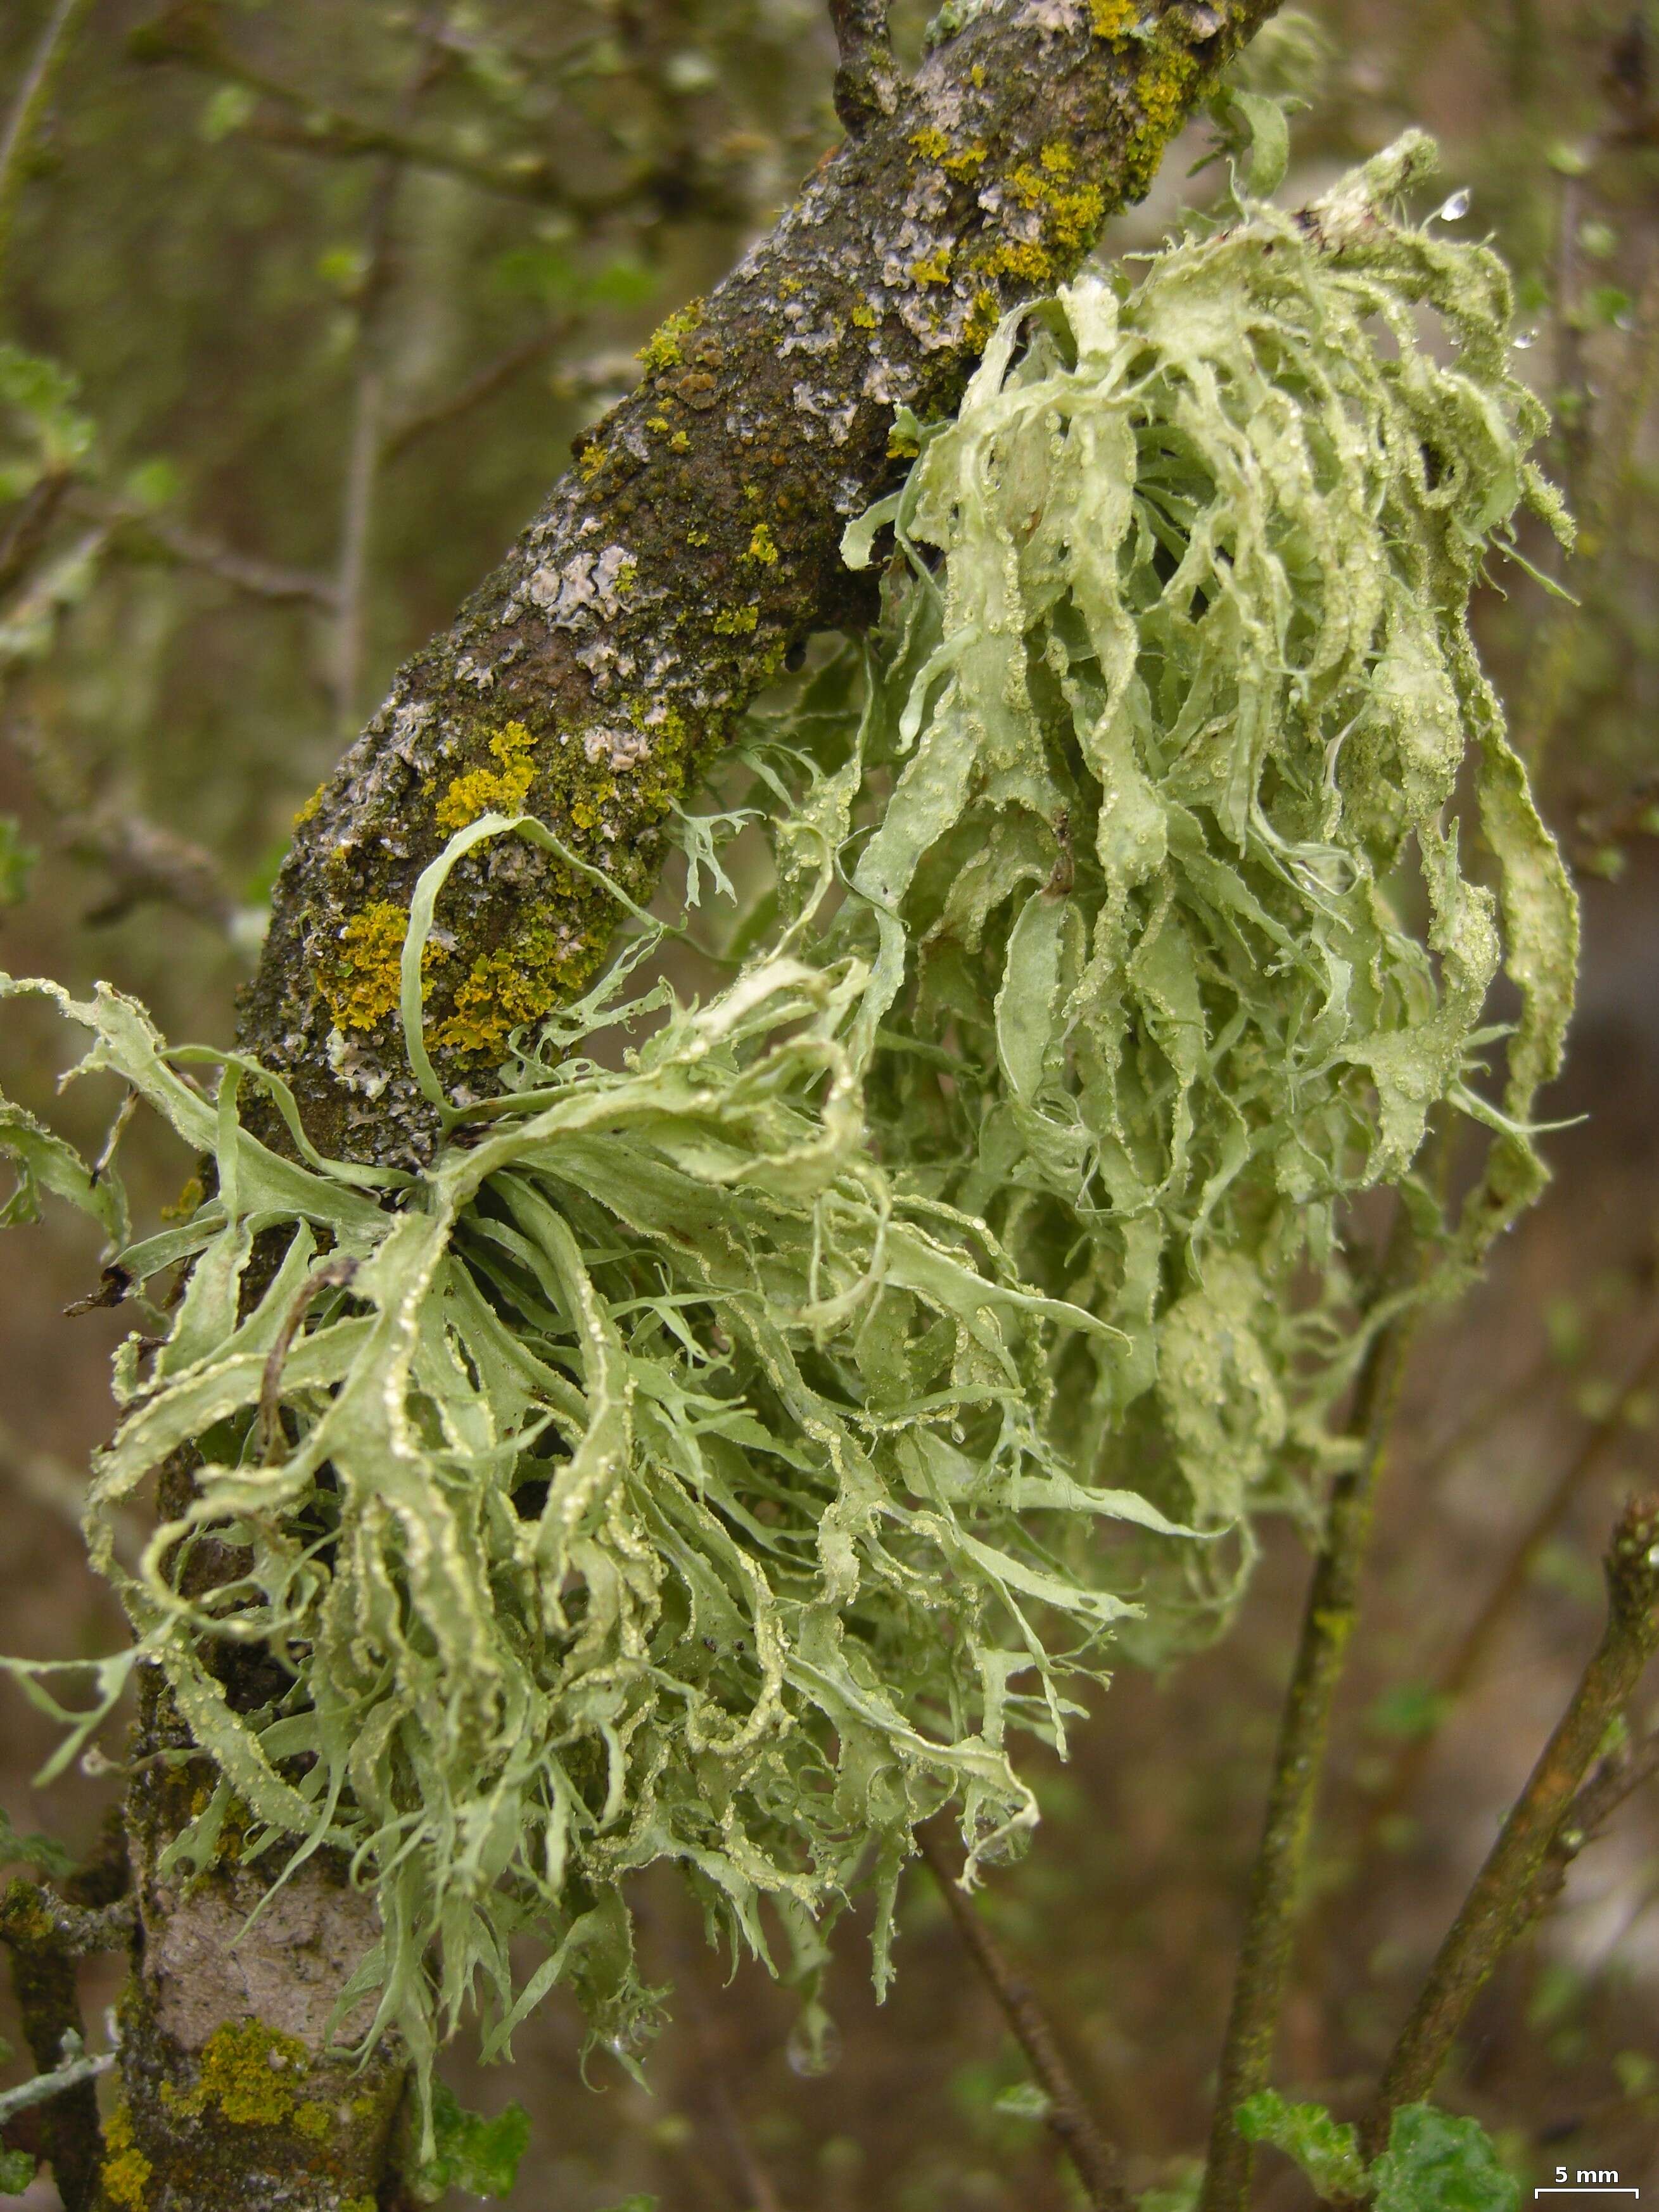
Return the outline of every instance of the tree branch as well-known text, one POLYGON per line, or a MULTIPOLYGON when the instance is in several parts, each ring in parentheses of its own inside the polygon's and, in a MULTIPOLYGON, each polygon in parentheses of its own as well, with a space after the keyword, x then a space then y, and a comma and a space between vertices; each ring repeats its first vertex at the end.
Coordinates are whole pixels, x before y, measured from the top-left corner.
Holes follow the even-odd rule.
POLYGON ((57 0, 36 46, 0 136, 0 277, 3 276, 4 261, 16 208, 27 175, 29 152, 81 17, 85 14, 89 0, 57 0))
MULTIPOLYGON (((185 525, 148 512, 113 503, 94 508, 116 526, 119 539, 133 538, 143 546, 182 566, 199 569, 251 597, 280 604, 307 605, 331 614, 337 603, 331 580, 306 570, 293 568, 242 552, 185 525)), ((83 498, 76 499, 77 510, 89 507, 83 498)))
POLYGON ((560 209, 587 222, 679 186, 681 181, 653 167, 595 187, 575 185, 559 175, 544 155, 527 151, 498 157, 468 153, 398 124, 380 125, 314 101, 301 91, 270 77, 240 57, 222 35, 212 0, 179 0, 130 34, 127 49, 135 59, 146 64, 177 64, 246 90, 256 103, 240 127, 246 137, 289 150, 334 160, 386 161, 451 176, 494 195, 560 209))
POLYGON ((448 426, 493 397, 528 368, 556 350, 578 325, 574 316, 554 320, 488 362, 452 392, 425 406, 413 410, 386 429, 380 448, 380 465, 387 465, 433 431, 448 426))
MULTIPOLYGON (((1358 1611, 1359 1579, 1410 1339, 1412 1308, 1375 1337, 1357 1386, 1347 1432, 1363 1445, 1357 1463, 1336 1478, 1309 1589, 1298 1646, 1285 1701, 1261 1844, 1252 1872, 1247 1920, 1222 2053, 1209 2154, 1199 2212, 1240 2212, 1249 2201, 1255 2149, 1237 2130, 1238 2106, 1268 2085, 1319 1786, 1323 1773, 1331 1714, 1358 1611)), ((1402 1212, 1384 1283, 1416 1267, 1419 1256, 1402 1212)))
POLYGON ((918 1849, 934 1879, 969 1957, 993 1994, 1048 2102, 1048 2124, 1074 2168, 1092 2212, 1131 2212, 1131 2201, 1115 2175, 1115 2155, 1101 2136, 1043 2012, 1027 1984, 1011 1969, 989 1930, 951 1872, 936 1835, 925 1826, 915 1831, 918 1849))
MULTIPOLYGON (((65 1902, 41 1886, 19 1877, 11 1883, 0 1902, 0 1942, 9 1953, 13 1987, 32 2057, 41 2075, 51 2075, 64 2065, 67 2035, 70 2051, 84 2045, 84 2027, 76 1987, 76 1960, 88 1952, 124 1948, 134 1922, 131 1905, 120 1900, 98 1909, 65 1902)), ((39 2123, 44 2154, 50 2161, 66 2212, 82 2212, 89 2203, 98 2169, 101 2139, 94 2081, 90 2071, 69 2081, 43 2106, 39 2123)))
POLYGON ((224 935, 231 932, 235 907, 217 864, 208 852, 118 801, 94 802, 78 765, 31 719, 15 715, 3 725, 3 733, 30 769, 37 794, 53 817, 61 846, 76 857, 104 867, 111 879, 107 890, 84 918, 92 924, 119 921, 135 906, 149 899, 174 906, 224 935))
POLYGON ((1571 1830, 1569 1818, 1589 1763, 1659 1645, 1659 1498, 1633 1500, 1621 1516, 1605 1560, 1609 1608, 1604 1633, 1567 1707, 1447 1935, 1384 2073, 1366 2134, 1372 2154, 1384 2142, 1395 2109, 1427 2097, 1474 1997, 1545 1900, 1540 1881, 1554 1842, 1571 1830))
POLYGON ((1382 1826, 1413 1796, 1439 1734, 1443 1717, 1467 1692, 1515 1601, 1526 1587, 1540 1553, 1565 1517, 1575 1497, 1626 1432, 1636 1407, 1659 1377, 1659 1336, 1656 1336, 1640 1356, 1613 1406, 1586 1433, 1579 1446, 1513 1545, 1485 1602, 1439 1672, 1434 1682, 1431 1723, 1401 1751, 1368 1812, 1362 1848, 1368 1847, 1382 1826))
POLYGON ((832 94, 837 116, 851 136, 860 137, 876 121, 894 112, 899 96, 899 79, 890 44, 887 0, 830 0, 830 10, 840 57, 832 94))
POLYGON ((502 797, 535 811, 600 880, 580 880, 542 853, 494 847, 460 863, 445 899, 453 949, 434 973, 428 1035, 441 1068, 475 1082, 499 1062, 508 1029, 581 986, 601 960, 617 914, 605 878, 636 902, 649 896, 663 854, 662 820, 757 692, 811 631, 867 611, 868 591, 841 562, 841 531, 892 477, 888 447, 895 408, 949 409, 1001 312, 1072 272, 1109 212, 1145 192, 1163 149, 1218 69, 1270 13, 1275 0, 1000 0, 929 58, 889 116, 821 162, 796 204, 709 299, 672 317, 644 350, 645 380, 585 441, 580 463, 449 630, 413 659, 318 801, 279 879, 264 958, 246 1010, 244 1040, 293 1079, 314 1137, 326 1151, 408 1163, 426 1155, 434 1121, 407 1073, 391 972, 366 972, 355 948, 384 942, 406 913, 415 878, 459 823, 502 797), (510 728, 511 759, 493 747, 510 728))
MULTIPOLYGON (((671 318, 643 351, 644 380, 584 441, 578 465, 447 632, 416 655, 310 810, 276 888, 271 931, 242 1019, 243 1041, 291 1080, 311 1136, 326 1152, 386 1163, 423 1158, 434 1119, 410 1082, 396 1018, 397 957, 416 876, 461 823, 499 803, 533 809, 597 880, 520 846, 457 867, 444 903, 447 959, 435 975, 427 1038, 441 1069, 487 1082, 510 1027, 577 989, 603 957, 620 892, 648 898, 664 854, 664 817, 798 641, 868 610, 868 587, 841 560, 842 530, 890 481, 894 409, 950 409, 1002 312, 1072 273, 1111 211, 1145 193, 1168 139, 1275 0, 999 0, 929 59, 885 118, 822 161, 794 205, 711 296, 671 318)), ((173 2212, 222 2212, 224 2160, 253 2185, 248 2131, 222 2126, 204 2088, 215 2037, 252 2014, 291 2039, 323 2104, 363 2115, 311 2151, 279 2135, 286 2212, 322 2212, 385 2176, 405 2055, 384 2042, 337 2094, 328 2011, 374 1941, 370 1903, 320 1851, 287 1880, 251 1942, 228 1946, 269 1873, 216 1863, 187 1886, 167 1855, 194 1808, 173 1771, 147 1758, 128 1795, 128 1823, 143 1924, 122 2057, 124 2128, 173 2212)), ((146 1683, 143 1752, 189 1744, 161 1690, 146 1683)))

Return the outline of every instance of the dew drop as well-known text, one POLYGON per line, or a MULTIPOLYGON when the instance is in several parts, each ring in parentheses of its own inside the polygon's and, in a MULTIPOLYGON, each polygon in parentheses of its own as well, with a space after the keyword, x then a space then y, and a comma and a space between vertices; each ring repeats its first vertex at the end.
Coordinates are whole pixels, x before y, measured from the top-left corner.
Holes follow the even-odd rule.
POLYGON ((1536 343, 1539 335, 1538 330, 1534 327, 1516 334, 1511 342, 1512 347, 1517 350, 1528 350, 1536 343))
POLYGON ((1449 223, 1460 221, 1468 214, 1472 203, 1472 194, 1468 187, 1459 190, 1449 196, 1436 212, 1436 219, 1449 223))
POLYGON ((832 2071, 841 2061, 842 2043, 841 2033, 834 2019, 822 2005, 813 2002, 805 2006, 792 2028, 786 2046, 786 2061, 795 2075, 805 2079, 818 2078, 832 2071))

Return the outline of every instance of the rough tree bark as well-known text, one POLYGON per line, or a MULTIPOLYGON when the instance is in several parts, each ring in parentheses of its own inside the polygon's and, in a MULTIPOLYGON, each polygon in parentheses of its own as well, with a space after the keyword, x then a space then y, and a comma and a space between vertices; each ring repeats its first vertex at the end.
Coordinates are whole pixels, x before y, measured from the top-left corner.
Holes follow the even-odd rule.
MULTIPOLYGON (((413 880, 455 828, 490 808, 536 812, 577 860, 641 902, 650 896, 664 847, 663 820, 751 698, 813 629, 857 618, 865 605, 838 553, 842 526, 891 479, 894 408, 948 410, 1001 312, 1071 274, 1114 210, 1143 195, 1168 142, 1217 72, 1272 13, 1278 0, 1001 0, 978 11, 903 82, 872 0, 838 0, 838 110, 853 135, 819 165, 793 207, 712 295, 671 317, 644 350, 641 386, 581 441, 575 466, 447 631, 416 655, 305 816, 276 888, 268 946, 246 1006, 242 1041, 293 1081, 310 1135, 325 1151, 385 1164, 420 1162, 436 1132, 407 1074, 395 1013, 398 961, 413 880)), ((117 2108, 94 2202, 102 2212, 370 2212, 397 2204, 398 2053, 386 2047, 355 2075, 323 2050, 331 1999, 371 1939, 369 1905, 334 1867, 311 1861, 245 1938, 233 1941, 266 1876, 224 1859, 192 1882, 161 1872, 161 1856, 191 1809, 196 1769, 141 1767, 127 1803, 138 1926, 117 2108)), ((448 1081, 483 1085, 510 1027, 544 1012, 597 967, 618 909, 600 882, 513 840, 469 854, 446 890, 428 1007, 428 1041, 448 1081)), ((139 1750, 181 1743, 177 1723, 153 1700, 139 1750)))

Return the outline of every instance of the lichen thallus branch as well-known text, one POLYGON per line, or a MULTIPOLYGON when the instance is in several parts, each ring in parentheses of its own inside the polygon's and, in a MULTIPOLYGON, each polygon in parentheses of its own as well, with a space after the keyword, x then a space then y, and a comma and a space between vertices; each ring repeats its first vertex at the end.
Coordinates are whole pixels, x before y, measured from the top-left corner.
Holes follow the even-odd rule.
MULTIPOLYGON (((453 629, 419 654, 311 809, 276 893, 273 926, 243 1024, 245 1042, 292 1079, 312 1139, 328 1153, 386 1163, 422 1157, 432 1118, 401 1073, 382 968, 394 972, 413 881, 447 834, 438 800, 461 787, 531 805, 598 874, 643 895, 660 863, 660 823, 674 799, 799 638, 845 617, 859 597, 840 559, 842 525, 888 482, 894 407, 948 409, 1000 313, 1018 298, 1071 273, 1113 209, 1144 193, 1164 146, 1217 71, 1273 10, 1276 0, 1079 7, 1002 0, 933 54, 913 84, 881 88, 866 129, 819 167, 795 206, 709 300, 671 319, 647 350, 644 384, 605 422, 507 562, 465 606, 453 629), (1053 146, 1064 148, 1068 184, 1038 166, 1053 146)), ((100 2206, 210 2212, 245 2201, 317 2212, 368 2203, 397 2162, 391 2119, 404 2076, 403 2055, 389 2044, 356 2075, 324 2055, 335 2000, 370 1941, 367 1904, 324 1850, 289 1874, 256 1952, 230 1948, 265 1881, 222 1864, 187 1887, 162 1870, 169 1845, 200 1809, 187 1730, 150 1686, 127 1814, 141 1927, 100 2206)), ((592 971, 615 915, 605 891, 520 850, 513 866, 457 871, 458 919, 442 1007, 461 1068, 497 1058, 505 1024, 532 1018, 592 971), (561 930, 524 933, 556 900, 561 930)), ((258 1698, 256 1654, 231 1667, 228 1698, 258 1698)))

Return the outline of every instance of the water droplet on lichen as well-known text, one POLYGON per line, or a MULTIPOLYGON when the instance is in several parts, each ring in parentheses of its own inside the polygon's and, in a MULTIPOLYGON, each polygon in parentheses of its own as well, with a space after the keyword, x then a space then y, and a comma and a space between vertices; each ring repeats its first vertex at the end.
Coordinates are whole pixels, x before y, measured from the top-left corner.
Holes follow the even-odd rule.
POLYGON ((807 2080, 828 2075, 839 2064, 843 2041, 837 2024, 823 2007, 814 2002, 805 2007, 793 2025, 786 2045, 786 2061, 795 2075, 807 2080))

